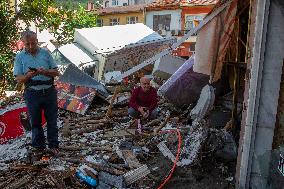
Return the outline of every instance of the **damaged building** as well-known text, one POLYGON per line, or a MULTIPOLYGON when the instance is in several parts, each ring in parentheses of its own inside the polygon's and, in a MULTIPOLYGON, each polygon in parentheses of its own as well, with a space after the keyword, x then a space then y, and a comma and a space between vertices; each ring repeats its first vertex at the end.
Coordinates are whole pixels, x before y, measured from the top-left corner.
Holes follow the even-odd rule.
MULTIPOLYGON (((113 63, 117 60, 123 60, 130 48, 139 47, 140 43, 132 44, 117 50, 109 50, 111 59, 107 60, 93 73, 96 79, 101 80, 106 72, 119 71, 123 72, 117 79, 129 77, 150 65, 148 73, 151 73, 154 62, 155 64, 153 72, 154 80, 158 86, 161 99, 158 106, 160 110, 158 118, 154 120, 142 120, 138 123, 127 116, 127 103, 131 89, 138 83, 117 83, 114 90, 90 80, 96 87, 89 85, 84 87, 95 88, 94 94, 100 93, 99 99, 89 101, 84 113, 80 114, 61 108, 59 119, 61 142, 61 154, 59 158, 51 158, 36 160, 27 155, 29 150, 27 143, 31 140, 27 132, 21 137, 1 145, 1 161, 0 186, 4 188, 38 187, 63 188, 81 188, 89 186, 101 188, 283 188, 284 173, 283 128, 283 98, 284 26, 284 3, 280 0, 221 0, 201 22, 179 41, 173 44, 166 42, 166 47, 150 53, 142 59, 126 67, 121 67, 123 61, 113 63), (189 37, 197 33, 196 53, 187 60, 168 55, 189 37), (84 175, 93 178, 96 182, 84 183, 84 175), (106 92, 113 93, 108 98, 106 92), (172 61, 177 64, 168 66, 172 61), (140 131, 136 130, 140 123, 140 131)), ((96 48, 87 43, 83 47, 72 44, 74 48, 89 52, 87 61, 78 60, 75 62, 70 55, 64 54, 64 58, 83 70, 98 66, 95 51, 108 54, 105 48, 96 48)), ((2 107, 7 107, 19 98, 6 98, 2 107)), ((7 122, 1 117, 1 128, 7 122)), ((1 111, 0 116, 6 115, 7 111, 1 111)), ((69 82, 68 80, 61 78, 61 82, 69 82)), ((65 54, 62 48, 60 53, 65 54)), ((3 128, 0 133, 4 133, 3 128)))
POLYGON ((126 71, 132 67, 160 52, 164 49, 169 47, 176 39, 170 38, 164 38, 143 24, 139 23, 133 24, 100 27, 79 29, 75 31, 74 38, 74 43, 61 46, 53 53, 55 58, 59 65, 67 65, 68 63, 72 63, 89 74, 97 80, 104 80, 104 74, 109 72, 118 71, 122 72, 126 71))

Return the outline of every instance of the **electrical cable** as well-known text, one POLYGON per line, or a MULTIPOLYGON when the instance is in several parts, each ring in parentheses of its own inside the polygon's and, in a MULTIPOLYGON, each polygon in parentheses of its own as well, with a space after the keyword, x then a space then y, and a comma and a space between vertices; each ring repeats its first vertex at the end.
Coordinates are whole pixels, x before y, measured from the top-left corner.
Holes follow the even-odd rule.
POLYGON ((172 131, 167 130, 161 131, 161 133, 165 132, 166 133, 171 133, 176 132, 178 136, 178 147, 176 157, 174 163, 174 164, 169 175, 168 176, 158 188, 158 189, 162 189, 167 182, 171 179, 173 173, 174 173, 176 166, 177 163, 179 158, 181 147, 181 143, 182 143, 180 131, 181 130, 178 129, 174 130, 170 130, 172 131))

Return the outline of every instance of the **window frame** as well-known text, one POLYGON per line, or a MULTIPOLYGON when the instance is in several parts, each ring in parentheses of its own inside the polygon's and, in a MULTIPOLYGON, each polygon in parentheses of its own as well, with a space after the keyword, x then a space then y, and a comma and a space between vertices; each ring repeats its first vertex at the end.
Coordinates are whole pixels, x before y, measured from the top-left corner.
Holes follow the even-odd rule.
POLYGON ((194 27, 194 22, 195 20, 199 22, 203 20, 206 15, 205 13, 203 14, 185 14, 184 21, 184 30, 190 30, 196 27, 195 25, 194 27), (191 21, 191 27, 187 27, 189 21, 190 23, 191 21), (191 19, 186 19, 189 17, 191 17, 191 19))
POLYGON ((127 17, 127 21, 126 19, 127 24, 134 24, 138 23, 138 16, 131 16, 127 17), (133 19, 131 22, 131 18, 134 18, 134 22, 133 19))
POLYGON ((160 31, 164 30, 169 31, 171 30, 172 14, 165 14, 159 15, 159 14, 157 15, 153 15, 153 30, 156 31, 160 31))
POLYGON ((118 0, 112 0, 111 4, 113 5, 111 6, 117 6, 118 4, 118 0))
POLYGON ((117 18, 110 18, 110 26, 119 25, 120 25, 120 19, 116 17, 117 18), (112 20, 116 19, 116 22, 112 20))
POLYGON ((103 19, 99 18, 97 20, 97 25, 98 27, 102 27, 103 25, 103 19), (100 19, 100 24, 98 24, 98 22, 100 19))

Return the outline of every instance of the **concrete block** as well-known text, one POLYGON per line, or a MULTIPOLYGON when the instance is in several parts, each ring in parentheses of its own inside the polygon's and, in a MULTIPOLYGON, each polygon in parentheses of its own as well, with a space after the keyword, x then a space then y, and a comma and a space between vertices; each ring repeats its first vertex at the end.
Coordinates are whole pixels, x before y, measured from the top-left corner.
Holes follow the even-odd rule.
POLYGON ((178 69, 186 60, 179 57, 177 57, 170 55, 166 55, 156 61, 154 66, 152 74, 157 77, 164 78, 162 79, 167 79, 178 70, 178 69))

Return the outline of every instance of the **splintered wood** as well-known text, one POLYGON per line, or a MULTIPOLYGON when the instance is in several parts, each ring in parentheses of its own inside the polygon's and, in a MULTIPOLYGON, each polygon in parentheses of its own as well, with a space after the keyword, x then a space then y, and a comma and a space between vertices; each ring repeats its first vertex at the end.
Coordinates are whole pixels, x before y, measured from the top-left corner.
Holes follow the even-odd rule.
POLYGON ((125 160, 131 169, 140 167, 141 165, 141 164, 133 153, 132 150, 121 150, 123 155, 125 159, 125 160))
POLYGON ((120 87, 116 87, 113 95, 111 100, 110 104, 106 113, 106 117, 110 117, 112 114, 112 109, 114 101, 116 97, 120 91, 120 87))
POLYGON ((26 185, 32 178, 31 176, 27 175, 25 175, 25 176, 19 179, 15 179, 17 180, 11 183, 10 182, 8 187, 7 185, 4 189, 16 189, 26 185))

